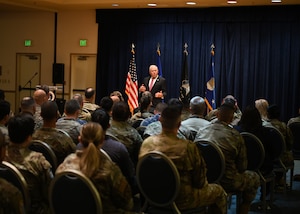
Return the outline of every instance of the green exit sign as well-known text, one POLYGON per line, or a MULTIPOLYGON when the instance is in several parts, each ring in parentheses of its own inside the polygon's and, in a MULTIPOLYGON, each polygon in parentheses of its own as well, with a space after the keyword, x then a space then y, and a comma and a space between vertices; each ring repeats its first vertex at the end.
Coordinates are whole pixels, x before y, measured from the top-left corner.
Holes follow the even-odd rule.
POLYGON ((24 43, 25 48, 26 47, 30 47, 32 45, 32 41, 30 40, 25 40, 24 43))
POLYGON ((81 39, 79 44, 80 44, 81 47, 83 47, 87 46, 87 40, 85 39, 81 39))

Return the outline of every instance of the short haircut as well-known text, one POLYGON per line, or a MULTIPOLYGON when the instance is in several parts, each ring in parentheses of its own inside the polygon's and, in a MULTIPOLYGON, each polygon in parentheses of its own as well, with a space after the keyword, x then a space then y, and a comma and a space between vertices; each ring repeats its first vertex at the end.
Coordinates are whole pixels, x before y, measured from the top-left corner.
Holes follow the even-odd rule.
POLYGON ((140 100, 140 111, 143 112, 149 107, 152 101, 152 97, 148 96, 142 96, 140 100))
POLYGON ((34 101, 33 97, 29 96, 31 97, 23 97, 23 99, 21 101, 21 109, 27 109, 35 105, 35 101, 34 101))
POLYGON ((100 101, 100 107, 106 111, 106 112, 111 111, 113 104, 113 100, 108 96, 103 97, 100 101))
POLYGON ((127 103, 123 101, 121 101, 114 104, 112 110, 112 116, 113 120, 118 121, 127 121, 131 115, 131 113, 129 107, 127 103))
POLYGON ((45 91, 46 95, 48 95, 50 90, 49 86, 44 84, 45 85, 41 85, 40 88, 41 89, 44 91, 45 91))
POLYGON ((72 114, 76 113, 76 111, 80 110, 80 105, 78 101, 78 100, 75 99, 71 99, 67 101, 65 105, 65 110, 66 114, 72 114))
POLYGON ((206 107, 205 100, 203 98, 199 96, 197 96, 193 97, 190 101, 190 108, 192 113, 195 114, 201 115, 204 114, 206 107))
POLYGON ((102 127, 103 130, 107 130, 109 126, 110 117, 107 112, 103 110, 98 108, 98 109, 95 110, 91 115, 91 121, 94 122, 99 123, 102 127))
POLYGON ((78 101, 80 105, 83 103, 83 98, 81 94, 78 93, 73 95, 73 99, 79 100, 78 101))
POLYGON ((10 103, 8 101, 4 100, 0 100, 0 120, 2 120, 5 116, 10 114, 10 103))
POLYGON ((41 116, 43 119, 43 120, 47 121, 57 118, 58 107, 56 103, 57 102, 47 101, 46 102, 42 104, 41 109, 41 116))
POLYGON ((180 111, 181 113, 183 109, 183 103, 177 98, 171 98, 168 102, 168 106, 173 106, 177 107, 180 111))
POLYGON ((280 115, 280 110, 278 106, 279 105, 274 104, 272 105, 270 105, 267 110, 269 120, 270 119, 279 119, 280 115))
POLYGON ((27 137, 32 135, 34 131, 34 127, 35 125, 34 120, 32 117, 24 115, 17 115, 15 116, 10 118, 8 125, 9 139, 10 137, 11 142, 19 144, 23 143, 27 138, 27 137))
POLYGON ((92 87, 88 87, 87 89, 86 87, 85 93, 85 97, 88 99, 92 98, 94 96, 95 92, 95 91, 92 87))
POLYGON ((160 120, 163 128, 171 129, 178 128, 178 124, 181 120, 181 113, 180 109, 176 106, 169 105, 169 106, 164 109, 161 114, 161 118, 160 120))
POLYGON ((168 105, 167 104, 163 102, 160 102, 156 105, 155 110, 157 113, 161 113, 168 105))

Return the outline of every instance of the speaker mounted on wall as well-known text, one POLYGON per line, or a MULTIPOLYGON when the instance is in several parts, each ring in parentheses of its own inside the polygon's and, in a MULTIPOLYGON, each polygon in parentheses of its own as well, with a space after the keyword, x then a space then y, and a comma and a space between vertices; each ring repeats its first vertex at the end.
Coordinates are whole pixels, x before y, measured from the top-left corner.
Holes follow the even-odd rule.
POLYGON ((53 66, 53 71, 52 80, 53 84, 64 84, 64 63, 54 63, 53 66))

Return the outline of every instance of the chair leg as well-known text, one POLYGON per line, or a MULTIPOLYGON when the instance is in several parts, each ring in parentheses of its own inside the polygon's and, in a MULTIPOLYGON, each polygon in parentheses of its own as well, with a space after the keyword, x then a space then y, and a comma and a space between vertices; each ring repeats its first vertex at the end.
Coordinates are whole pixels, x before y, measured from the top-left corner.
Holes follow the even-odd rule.
POLYGON ((293 166, 290 170, 290 190, 292 190, 293 180, 294 172, 294 168, 293 166))
POLYGON ((263 211, 265 214, 267 205, 266 200, 266 184, 264 181, 261 186, 262 190, 261 193, 262 191, 261 195, 262 193, 262 197, 261 198, 263 199, 261 200, 262 204, 263 211))

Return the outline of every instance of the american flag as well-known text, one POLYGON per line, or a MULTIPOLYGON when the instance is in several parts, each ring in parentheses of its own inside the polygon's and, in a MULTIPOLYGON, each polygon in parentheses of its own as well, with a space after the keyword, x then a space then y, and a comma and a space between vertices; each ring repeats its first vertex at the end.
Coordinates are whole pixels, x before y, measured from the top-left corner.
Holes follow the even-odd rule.
POLYGON ((134 109, 138 107, 138 85, 136 69, 135 57, 134 46, 132 46, 132 51, 131 49, 132 55, 132 59, 130 60, 129 69, 128 73, 127 74, 126 84, 125 93, 127 94, 128 98, 128 104, 130 108, 130 110, 132 113, 134 109))

